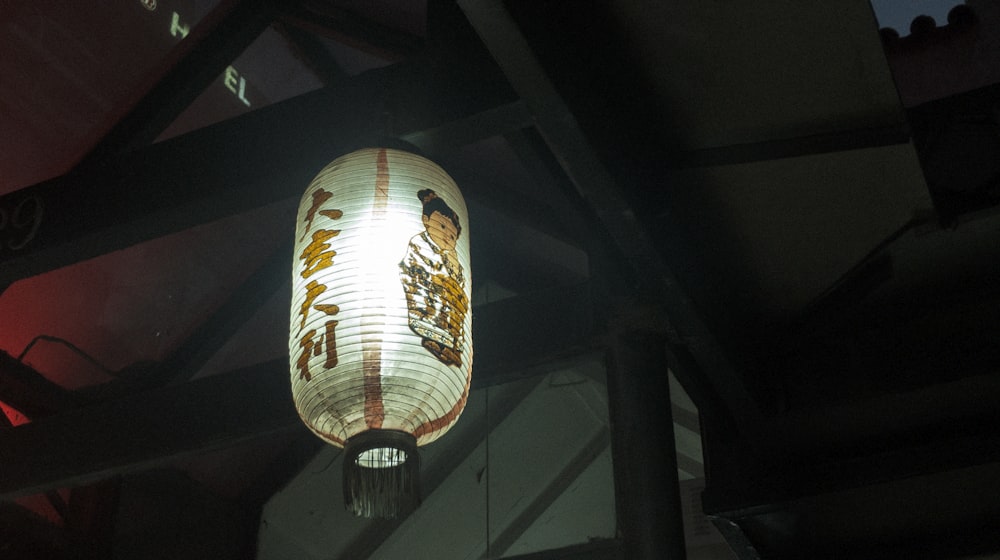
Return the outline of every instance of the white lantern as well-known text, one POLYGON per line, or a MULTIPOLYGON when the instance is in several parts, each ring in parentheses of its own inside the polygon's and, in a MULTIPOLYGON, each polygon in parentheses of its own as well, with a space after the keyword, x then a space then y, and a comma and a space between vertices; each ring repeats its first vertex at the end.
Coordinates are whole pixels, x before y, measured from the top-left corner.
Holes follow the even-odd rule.
POLYGON ((299 414, 309 428, 328 443, 345 448, 344 492, 347 509, 367 517, 390 517, 419 500, 416 446, 436 440, 454 424, 465 406, 469 390, 473 357, 469 236, 466 205, 454 181, 436 164, 411 152, 371 147, 340 157, 322 169, 304 193, 299 207, 294 263, 289 345, 292 393, 299 414))

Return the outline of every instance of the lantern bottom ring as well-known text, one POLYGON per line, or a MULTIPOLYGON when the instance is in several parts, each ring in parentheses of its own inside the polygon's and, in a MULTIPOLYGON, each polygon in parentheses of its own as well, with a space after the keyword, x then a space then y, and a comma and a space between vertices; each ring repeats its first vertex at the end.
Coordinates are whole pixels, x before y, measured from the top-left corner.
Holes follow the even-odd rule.
POLYGON ((418 506, 420 501, 419 480, 419 456, 415 437, 403 431, 372 429, 351 437, 345 444, 343 478, 343 488, 346 508, 357 516, 375 518, 393 518, 418 506))

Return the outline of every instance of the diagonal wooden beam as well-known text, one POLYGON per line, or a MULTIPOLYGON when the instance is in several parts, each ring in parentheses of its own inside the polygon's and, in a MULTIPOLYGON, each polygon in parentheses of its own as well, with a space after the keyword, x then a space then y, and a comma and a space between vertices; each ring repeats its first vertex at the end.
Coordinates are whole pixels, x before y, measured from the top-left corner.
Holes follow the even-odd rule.
MULTIPOLYGON (((283 434, 289 438, 306 430, 293 406, 288 381, 288 361, 284 358, 238 370, 63 412, 14 428, 0 429, 0 500, 59 488, 72 487, 162 465, 175 458, 228 447, 257 438, 283 434)), ((517 377, 520 372, 548 359, 592 350, 593 336, 589 322, 573 320, 592 307, 587 290, 553 292, 545 298, 513 298, 476 308, 476 370, 473 381, 477 388, 517 377), (524 317, 524 309, 531 309, 536 317, 534 329, 523 329, 523 321, 511 322, 506 317, 524 317), (559 336, 538 336, 548 329, 559 329, 559 336), (566 309, 585 310, 574 315, 565 313, 566 309), (546 317, 562 317, 546 321, 546 317)))
POLYGON ((532 126, 531 116, 525 104, 518 100, 472 115, 468 118, 447 123, 439 127, 412 132, 403 136, 404 140, 418 147, 431 158, 449 154, 462 147, 498 134, 511 132, 532 126))
POLYGON ((136 148, 152 142, 172 122, 262 33, 273 20, 277 12, 277 3, 272 0, 224 0, 180 42, 152 73, 155 82, 144 91, 127 113, 123 114, 102 139, 78 165, 87 166, 101 162, 109 155, 136 148))
POLYGON ((320 39, 304 31, 298 27, 279 21, 274 26, 277 32, 281 34, 289 43, 297 58, 316 75, 324 86, 334 85, 347 79, 348 75, 320 39))
MULTIPOLYGON (((516 389, 498 402, 494 401, 487 414, 471 415, 471 419, 463 416, 462 422, 467 423, 461 430, 450 431, 448 441, 448 452, 440 455, 429 465, 422 466, 421 490, 425 501, 450 477, 482 442, 484 434, 488 434, 506 419, 536 387, 542 376, 536 376, 536 382, 516 384, 516 389)), ((391 537, 394 532, 401 529, 419 509, 405 516, 372 524, 352 540, 351 544, 338 555, 338 560, 357 560, 373 558, 381 545, 391 537)))
POLYGON ((704 466, 699 460, 679 452, 676 454, 678 471, 683 471, 697 478, 704 478, 704 466))
MULTIPOLYGON (((12 406, 34 420, 64 411, 175 382, 189 380, 275 291, 288 281, 288 264, 291 260, 292 249, 290 241, 277 249, 247 278, 234 289, 220 306, 177 348, 164 360, 152 368, 135 371, 129 376, 115 382, 75 391, 68 390, 50 381, 20 360, 0 351, 0 401, 12 406)), ((0 413, 0 428, 7 418, 0 413)))
POLYGON ((533 498, 530 504, 497 535, 493 536, 489 545, 490 554, 502 557, 539 519, 572 485, 596 460, 610 444, 610 436, 608 431, 601 429, 573 457, 566 461, 566 465, 553 481, 533 498))
POLYGON ((700 149, 682 152, 672 157, 675 167, 682 168, 708 167, 741 164, 804 156, 903 144, 910 142, 910 131, 905 122, 897 125, 874 128, 842 130, 821 134, 700 149))
POLYGON ((29 366, 0 350, 0 400, 13 407, 32 419, 48 415, 58 411, 80 406, 88 401, 83 396, 64 389, 47 379, 29 366))
POLYGON ((506 560, 624 560, 624 552, 620 539, 593 539, 587 543, 514 556, 506 556, 506 560))
MULTIPOLYGON (((742 374, 728 356, 727 350, 718 340, 644 230, 616 180, 605 166, 513 19, 499 0, 459 0, 459 4, 515 90, 534 114, 537 128, 568 176, 596 214, 614 242, 617 249, 641 277, 652 279, 652 295, 663 305, 676 336, 692 354, 700 367, 701 372, 678 369, 676 375, 687 386, 703 373, 744 435, 754 438, 762 419, 760 406, 755 400, 742 374)), ((699 402, 699 408, 711 406, 706 402, 699 402)))
POLYGON ((275 398, 288 393, 286 360, 277 360, 249 368, 106 403, 68 411, 0 432, 0 446, 4 451, 0 461, 4 475, 0 481, 0 497, 7 498, 35 493, 66 486, 76 486, 155 466, 167 458, 229 446, 261 436, 307 429, 299 423, 291 398, 275 398))
POLYGON ((299 0, 295 5, 284 7, 280 20, 320 36, 326 37, 353 48, 389 61, 399 61, 416 54, 424 48, 423 38, 364 18, 347 9, 336 7, 333 3, 313 0, 299 0))
MULTIPOLYGON (((99 164, 0 197, 0 210, 11 219, 0 255, 0 290, 11 282, 214 220, 298 196, 319 169, 336 156, 376 138, 387 98, 398 98, 397 109, 407 115, 410 128, 405 133, 440 127, 513 102, 513 94, 498 87, 467 97, 467 88, 495 80, 487 76, 472 76, 437 68, 424 61, 415 61, 368 72, 335 87, 313 92, 131 153, 107 158, 99 164)), ((501 133, 509 129, 507 123, 499 122, 501 133)), ((520 122, 517 111, 509 113, 520 122)))
POLYGON ((221 305, 177 348, 157 368, 153 381, 161 383, 186 381, 195 376, 208 361, 259 309, 277 290, 288 283, 289 265, 292 261, 293 249, 292 239, 288 239, 287 243, 281 245, 247 278, 232 290, 221 305))

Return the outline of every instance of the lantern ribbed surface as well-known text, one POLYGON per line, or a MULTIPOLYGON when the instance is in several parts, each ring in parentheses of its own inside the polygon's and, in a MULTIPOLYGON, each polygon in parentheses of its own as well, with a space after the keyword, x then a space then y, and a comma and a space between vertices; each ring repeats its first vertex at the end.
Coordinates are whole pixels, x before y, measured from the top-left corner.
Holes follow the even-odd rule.
MULTIPOLYGON (((455 183, 440 167, 424 158, 401 150, 370 148, 341 156, 321 170, 302 196, 297 219, 289 345, 292 393, 299 415, 311 430, 331 444, 344 447, 349 439, 372 429, 409 434, 421 446, 443 435, 459 417, 468 396, 472 363, 471 275, 467 208, 455 183)), ((391 459, 393 451, 366 451, 359 461, 391 459)))

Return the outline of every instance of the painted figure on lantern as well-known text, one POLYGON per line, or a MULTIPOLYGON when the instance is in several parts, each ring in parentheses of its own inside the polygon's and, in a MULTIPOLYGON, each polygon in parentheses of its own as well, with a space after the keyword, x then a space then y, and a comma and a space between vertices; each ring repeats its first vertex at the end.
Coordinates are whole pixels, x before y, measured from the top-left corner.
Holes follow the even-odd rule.
POLYGON ((461 366, 464 337, 463 326, 469 303, 464 288, 464 274, 455 251, 456 242, 461 233, 460 217, 433 190, 425 189, 416 193, 423 206, 422 219, 425 231, 411 238, 405 257, 399 264, 407 303, 410 329, 422 339, 422 346, 444 364, 461 366))

